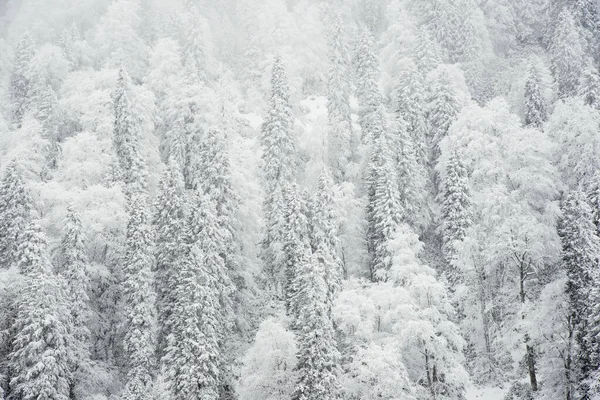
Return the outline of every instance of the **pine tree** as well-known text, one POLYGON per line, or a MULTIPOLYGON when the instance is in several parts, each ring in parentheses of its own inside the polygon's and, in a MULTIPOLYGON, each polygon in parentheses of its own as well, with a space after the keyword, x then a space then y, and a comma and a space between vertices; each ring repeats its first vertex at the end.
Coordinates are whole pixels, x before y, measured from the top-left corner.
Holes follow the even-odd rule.
POLYGON ((457 117, 460 110, 459 102, 449 76, 447 72, 443 71, 434 85, 431 92, 432 93, 427 106, 427 119, 430 138, 431 160, 432 165, 436 164, 441 152, 439 146, 442 139, 446 136, 451 125, 457 117))
POLYGON ((550 47, 551 67, 559 86, 559 95, 562 97, 569 97, 575 95, 577 90, 584 63, 583 64, 584 51, 579 27, 578 27, 572 14, 568 9, 564 9, 559 16, 550 47))
POLYGON ((440 54, 441 51, 437 42, 433 39, 429 30, 426 26, 419 27, 418 40, 415 48, 414 59, 419 71, 425 75, 437 67, 442 62, 440 54))
POLYGON ((592 65, 587 65, 589 66, 585 69, 581 78, 578 92, 579 96, 583 98, 585 103, 590 106, 597 110, 600 110, 600 76, 596 68, 592 65))
POLYGON ((339 373, 338 366, 340 356, 336 346, 333 327, 328 313, 327 300, 327 285, 324 279, 324 272, 319 264, 312 257, 303 269, 298 271, 296 282, 298 289, 299 307, 298 318, 296 322, 299 329, 299 348, 297 369, 300 375, 291 400, 309 400, 332 399, 340 398, 340 386, 337 379, 339 373))
POLYGON ((115 119, 113 141, 120 168, 121 178, 126 185, 127 191, 133 193, 146 191, 147 187, 147 175, 145 163, 141 153, 139 144, 141 133, 139 130, 139 120, 134 111, 133 104, 135 100, 135 94, 133 84, 127 72, 123 69, 120 69, 117 84, 117 88, 114 94, 114 107, 115 119))
POLYGON ((355 61, 357 77, 356 88, 356 94, 359 106, 359 120, 362 131, 363 141, 367 138, 373 139, 379 135, 381 119, 380 109, 382 102, 382 98, 378 87, 379 71, 379 62, 375 54, 375 46, 373 36, 366 28, 362 28, 357 45, 355 61))
POLYGON ((159 353, 166 347, 166 340, 171 328, 172 310, 174 306, 174 287, 183 252, 181 246, 184 236, 184 229, 186 225, 185 214, 185 199, 183 178, 179 165, 174 161, 170 161, 159 184, 159 193, 155 207, 154 224, 156 231, 156 268, 155 273, 156 279, 157 307, 159 327, 158 343, 159 353))
POLYGON ((425 107, 425 94, 421 76, 413 62, 407 64, 406 69, 401 72, 397 79, 397 83, 395 91, 396 113, 406 122, 407 130, 411 136, 417 161, 423 165, 427 165, 426 131, 427 131, 424 111, 425 107))
POLYGON ((9 374, 10 378, 8 400, 35 400, 39 399, 68 400, 70 395, 70 387, 72 379, 72 368, 75 356, 73 351, 74 340, 71 334, 71 318, 67 297, 62 284, 52 273, 47 250, 46 239, 37 223, 32 222, 19 240, 19 268, 25 276, 25 285, 17 304, 17 316, 12 328, 16 334, 12 342, 12 348, 9 357, 9 374))
POLYGON ((444 187, 442 209, 442 222, 443 252, 450 269, 447 277, 451 285, 458 280, 457 272, 452 269, 456 251, 454 246, 458 242, 463 240, 466 236, 466 232, 472 223, 472 209, 468 174, 456 150, 452 154, 447 166, 444 187))
POLYGON ((264 175, 266 183, 266 196, 264 205, 267 234, 263 243, 265 264, 268 275, 274 278, 276 286, 282 283, 283 268, 280 262, 282 256, 280 246, 282 240, 281 231, 283 220, 283 188, 288 184, 294 181, 296 165, 296 139, 294 135, 294 121, 289 96, 289 89, 285 72, 281 58, 277 56, 273 66, 271 82, 272 88, 271 102, 268 115, 262 126, 261 144, 263 149, 262 159, 264 175))
POLYGON ((18 170, 17 162, 14 159, 7 167, 0 188, 0 268, 9 268, 17 263, 16 249, 20 240, 20 236, 29 222, 31 206, 31 200, 18 170))
POLYGON ((88 263, 80 218, 76 212, 70 204, 67 208, 67 215, 63 225, 63 234, 59 250, 60 260, 58 271, 65 281, 67 298, 69 303, 73 329, 72 333, 76 348, 76 363, 75 372, 81 375, 85 373, 84 369, 90 358, 90 334, 89 325, 91 318, 90 299, 88 294, 90 290, 90 282, 87 271, 88 263))
POLYGON ((534 127, 539 129, 546 120, 547 114, 545 102, 542 95, 540 85, 541 83, 539 73, 536 67, 532 64, 529 70, 529 74, 525 86, 525 125, 534 127))
POLYGON ((123 280, 122 284, 124 315, 125 334, 123 342, 127 366, 126 384, 122 396, 123 400, 141 400, 149 397, 153 381, 155 363, 154 312, 154 298, 152 270, 154 259, 152 254, 153 238, 147 201, 147 195, 143 193, 138 193, 131 196, 129 202, 129 217, 125 247, 125 256, 123 260, 123 280))
POLYGON ((13 122, 18 128, 21 126, 22 118, 27 110, 30 93, 30 83, 27 75, 27 71, 30 62, 34 54, 34 42, 29 32, 25 32, 18 43, 15 50, 15 58, 13 71, 10 80, 10 95, 13 108, 13 122))
POLYGON ((344 179, 347 167, 354 157, 356 152, 352 127, 350 103, 351 89, 350 74, 348 66, 349 62, 347 58, 348 49, 343 36, 343 21, 338 16, 329 46, 329 58, 330 62, 327 95, 328 125, 328 163, 336 180, 340 181, 344 179))
POLYGON ((589 378, 596 366, 593 365, 592 350, 598 339, 590 340, 590 328, 589 323, 592 316, 590 299, 594 283, 594 277, 598 268, 598 255, 600 251, 600 238, 596 233, 591 210, 583 193, 575 191, 569 194, 561 205, 563 214, 559 224, 558 230, 562 243, 562 265, 567 275, 567 283, 565 289, 568 300, 569 310, 569 321, 577 347, 568 361, 571 368, 567 372, 570 376, 570 381, 577 383, 577 393, 575 398, 589 398, 589 378))

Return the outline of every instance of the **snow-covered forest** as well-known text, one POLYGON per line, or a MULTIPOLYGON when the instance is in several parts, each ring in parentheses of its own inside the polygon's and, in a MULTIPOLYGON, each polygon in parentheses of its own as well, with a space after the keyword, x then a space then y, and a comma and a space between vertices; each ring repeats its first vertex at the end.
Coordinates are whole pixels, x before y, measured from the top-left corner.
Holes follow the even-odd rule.
POLYGON ((0 0, 0 400, 600 400, 600 3, 595 0, 0 0))

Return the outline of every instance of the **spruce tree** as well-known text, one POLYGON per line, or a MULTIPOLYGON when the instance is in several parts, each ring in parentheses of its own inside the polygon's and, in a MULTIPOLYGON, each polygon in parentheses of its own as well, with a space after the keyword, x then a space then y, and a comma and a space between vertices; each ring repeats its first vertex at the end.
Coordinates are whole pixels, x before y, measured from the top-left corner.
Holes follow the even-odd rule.
POLYGON ((453 261, 456 253, 455 244, 465 238, 467 229, 472 225, 472 208, 468 174, 456 150, 452 154, 447 166, 444 184, 442 210, 442 234, 443 242, 442 249, 448 265, 447 277, 451 287, 459 280, 458 272, 453 269, 453 261))
POLYGON ((294 121, 289 96, 289 89, 286 74, 280 57, 276 57, 273 67, 271 80, 272 92, 269 112, 262 126, 261 144, 263 149, 262 164, 266 186, 266 195, 264 207, 267 234, 263 244, 265 264, 268 275, 272 277, 276 287, 281 285, 284 281, 281 249, 283 216, 283 188, 288 184, 294 181, 296 166, 296 139, 294 135, 294 121))
POLYGON ((589 378, 597 366, 593 365, 592 351, 598 341, 597 337, 590 340, 590 321, 592 317, 592 305, 590 301, 598 267, 598 254, 600 254, 600 239, 593 224, 592 211, 583 193, 576 191, 568 194, 562 205, 562 216, 559 222, 558 232, 562 243, 562 265, 567 275, 567 281, 565 289, 568 301, 569 313, 568 320, 577 346, 576 351, 568 356, 570 369, 568 372, 573 382, 577 382, 577 398, 589 398, 589 378))
POLYGON ((532 64, 529 70, 529 74, 525 86, 525 125, 537 128, 541 128, 547 117, 546 105, 542 95, 540 85, 541 83, 539 73, 536 67, 532 64))
POLYGON ((441 152, 439 146, 441 141, 447 134, 452 123, 457 117, 460 110, 460 107, 456 93, 449 76, 447 72, 443 71, 433 86, 431 92, 432 93, 427 106, 427 120, 430 138, 431 159, 432 167, 436 164, 441 152))
POLYGON ((183 241, 186 224, 185 215, 185 198, 183 178, 179 164, 174 161, 170 161, 159 184, 159 192, 155 207, 154 224, 156 232, 156 267, 155 271, 157 299, 157 307, 159 327, 158 342, 159 354, 164 349, 170 329, 172 310, 174 306, 174 287, 178 271, 184 251, 181 247, 183 241))
POLYGON ((20 236, 29 222, 31 206, 31 200, 20 174, 16 160, 12 160, 6 168, 0 187, 0 268, 9 268, 17 263, 16 250, 20 240, 20 236))
POLYGON ((127 191, 131 193, 144 192, 147 188, 147 174, 145 162, 141 153, 139 143, 142 132, 140 132, 140 121, 134 110, 135 93, 133 84, 129 75, 124 69, 120 69, 118 78, 116 91, 113 96, 115 120, 114 126, 113 141, 120 169, 120 178, 126 185, 127 191))
POLYGON ((347 58, 348 50, 343 34, 343 21, 338 16, 329 46, 329 57, 330 61, 328 83, 327 100, 328 122, 328 163, 336 180, 343 180, 347 172, 347 167, 354 157, 356 144, 353 135, 350 105, 351 87, 349 67, 349 62, 347 58))
POLYGON ((327 304, 327 286, 321 264, 311 256, 308 263, 298 273, 296 279, 299 310, 296 323, 299 330, 298 336, 299 346, 297 369, 299 373, 299 378, 292 396, 292 400, 315 400, 340 398, 340 386, 338 382, 340 356, 336 346, 333 326, 329 316, 327 304))
POLYGON ((419 71, 425 75, 434 69, 440 64, 442 63, 439 45, 433 38, 429 30, 425 25, 419 28, 417 45, 415 47, 414 59, 419 71))
POLYGON ((580 28, 576 23, 572 13, 567 7, 559 15, 550 47, 551 67, 559 86, 559 95, 564 98, 575 95, 579 86, 579 82, 584 64, 584 49, 580 32, 580 28))
POLYGON ((12 341, 11 350, 8 360, 10 381, 7 400, 35 400, 40 399, 69 400, 73 365, 75 360, 74 341, 72 336, 71 315, 64 286, 52 273, 47 250, 46 239, 37 223, 32 222, 19 239, 19 268, 25 277, 24 289, 17 302, 17 315, 13 325, 13 330, 16 334, 12 341))
POLYGON ((379 62, 375 54, 375 47, 374 40, 371 33, 366 28, 362 28, 358 39, 355 60, 357 78, 356 87, 356 94, 359 106, 359 121, 361 128, 363 141, 367 139, 373 140, 378 136, 380 127, 381 119, 380 109, 382 102, 382 97, 380 93, 378 85, 379 73, 379 62))
POLYGON ((152 252, 153 240, 147 195, 143 193, 136 193, 131 196, 129 202, 129 217, 125 247, 125 256, 123 260, 123 280, 122 285, 124 316, 125 316, 124 327, 125 335, 123 341, 127 367, 126 383, 122 396, 123 400, 140 400, 149 398, 152 385, 155 363, 154 310, 155 297, 153 287, 152 269, 154 261, 152 252))
POLYGON ((585 69, 581 78, 578 93, 578 95, 583 98, 584 102, 595 109, 600 111, 600 76, 596 68, 592 65, 587 65, 589 66, 585 69))
POLYGON ((27 75, 27 71, 30 62, 33 57, 35 49, 33 39, 28 31, 23 34, 17 45, 15 51, 15 56, 13 72, 10 78, 10 94, 13 110, 13 122, 18 129, 21 125, 22 119, 28 107, 30 92, 30 83, 27 75))

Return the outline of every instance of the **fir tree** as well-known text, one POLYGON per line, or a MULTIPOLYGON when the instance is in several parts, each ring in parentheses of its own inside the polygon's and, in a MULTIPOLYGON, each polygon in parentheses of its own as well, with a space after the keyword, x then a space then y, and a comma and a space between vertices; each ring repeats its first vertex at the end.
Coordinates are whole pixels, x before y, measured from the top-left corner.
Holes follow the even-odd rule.
POLYGON ((453 121, 457 118, 460 108, 457 97, 449 76, 444 70, 432 88, 432 93, 427 106, 427 119, 430 138, 431 142, 430 146, 431 150, 431 164, 435 165, 441 153, 439 146, 442 139, 446 136, 453 121))
POLYGON ((382 103, 382 98, 378 87, 379 71, 379 62, 375 54, 375 47, 374 40, 371 34, 367 29, 363 28, 358 39, 358 43, 356 51, 355 61, 357 77, 356 88, 356 94, 359 106, 359 120, 362 131, 363 140, 367 139, 374 140, 379 134, 381 120, 380 107, 382 103))
POLYGON ((282 240, 281 231, 283 220, 283 187, 294 181, 296 165, 296 139, 294 135, 294 121, 289 96, 289 89, 284 68, 280 57, 277 57, 274 62, 271 81, 272 91, 270 108, 266 119, 262 126, 261 144, 263 149, 262 159, 264 175, 266 182, 266 195, 264 207, 266 220, 267 235, 263 243, 265 264, 268 275, 274 278, 276 287, 281 283, 283 269, 280 263, 281 257, 280 244, 282 240))
POLYGON ((419 71, 425 75, 434 69, 440 64, 442 63, 440 52, 439 44, 433 39, 429 30, 426 26, 419 27, 418 40, 415 48, 414 59, 419 71))
POLYGON ((564 9, 559 16, 550 47, 551 67, 559 86, 559 95, 562 97, 569 97, 575 95, 579 86, 579 80, 582 72, 584 52, 580 30, 576 23, 572 14, 568 9, 564 9))
POLYGON ((562 242, 562 265, 567 275, 567 283, 565 289, 568 301, 570 315, 568 320, 572 330, 577 348, 568 361, 571 369, 567 371, 572 382, 577 382, 577 391, 576 398, 589 398, 589 384, 588 380, 594 369, 592 354, 592 350, 598 339, 594 338, 590 341, 590 328, 589 324, 592 313, 590 299, 594 282, 594 277, 598 268, 598 254, 600 254, 600 239, 593 224, 592 212, 583 193, 575 191, 569 194, 561 205, 563 214, 559 224, 558 232, 562 242))
POLYGON ((122 285, 125 322, 124 348, 127 364, 127 371, 126 384, 122 396, 123 400, 141 400, 149 397, 153 381, 153 376, 155 364, 155 343, 153 323, 154 319, 154 297, 152 273, 154 258, 152 254, 153 238, 147 201, 147 197, 144 193, 132 194, 129 203, 129 217, 125 247, 125 256, 123 262, 123 281, 122 285))
POLYGON ((184 213, 185 203, 184 185, 180 167, 175 161, 170 161, 159 184, 159 194, 155 205, 156 210, 153 222, 156 230, 156 268, 155 272, 156 280, 157 305, 159 328, 158 343, 159 353, 163 350, 166 344, 165 342, 170 330, 172 311, 174 304, 174 287, 183 252, 181 248, 186 222, 184 213))
POLYGON ((115 119, 113 141, 120 169, 121 178, 126 185, 127 191, 133 193, 146 191, 147 187, 147 175, 145 163, 139 148, 139 144, 141 133, 139 130, 139 120, 134 110, 133 105, 135 98, 134 88, 131 79, 125 70, 120 69, 117 84, 117 88, 114 94, 114 107, 115 119))
POLYGON ((578 93, 583 99, 586 104, 592 107, 597 110, 600 110, 600 76, 597 70, 593 65, 589 65, 584 71, 582 76, 580 82, 578 93))
POLYGON ((21 126, 22 119, 28 107, 30 92, 30 83, 27 75, 27 71, 30 62, 33 57, 35 49, 33 40, 29 32, 25 32, 18 43, 15 50, 15 58, 13 71, 10 80, 10 94, 13 107, 13 122, 17 128, 21 126))
POLYGON ((335 23, 335 27, 329 47, 329 57, 330 61, 327 96, 328 124, 328 163, 336 179, 340 181, 344 179, 348 165, 354 157, 356 144, 353 135, 350 104, 351 89, 350 74, 348 68, 349 59, 347 59, 348 49, 343 36, 343 27, 342 20, 338 17, 335 23))
POLYGON ((463 240, 466 236, 466 232, 472 223, 472 209, 468 174, 457 152, 454 150, 446 168, 446 175, 444 183, 444 187, 442 209, 442 232, 443 244, 442 249, 447 262, 449 263, 448 279, 451 285, 458 280, 457 272, 452 269, 456 251, 454 246, 458 242, 463 240))
POLYGON ((13 330, 16 334, 12 341, 12 348, 9 357, 9 371, 10 377, 8 400, 35 400, 39 399, 66 400, 70 399, 70 387, 72 379, 72 367, 74 360, 74 342, 71 332, 71 317, 67 297, 62 284, 52 273, 47 250, 46 240, 39 225, 33 221, 20 238, 19 253, 19 268, 25 276, 25 289, 21 294, 17 304, 17 315, 13 325, 13 330))
POLYGON ((8 268, 16 264, 16 251, 21 235, 30 220, 31 200, 19 172, 17 163, 14 159, 7 167, 0 187, 0 268, 8 268))
POLYGON ((529 74, 525 86, 525 125, 534 127, 539 129, 546 120, 547 114, 545 102, 542 95, 540 85, 541 83, 539 73, 536 67, 532 64, 529 70, 529 74))
POLYGON ((299 308, 298 318, 296 323, 299 329, 299 346, 297 370, 300 376, 292 396, 292 400, 306 400, 335 399, 340 398, 340 388, 337 378, 339 373, 338 368, 339 353, 336 347, 333 327, 327 310, 327 285, 324 279, 324 273, 320 264, 311 258, 303 269, 298 271, 296 282, 298 288, 299 308))

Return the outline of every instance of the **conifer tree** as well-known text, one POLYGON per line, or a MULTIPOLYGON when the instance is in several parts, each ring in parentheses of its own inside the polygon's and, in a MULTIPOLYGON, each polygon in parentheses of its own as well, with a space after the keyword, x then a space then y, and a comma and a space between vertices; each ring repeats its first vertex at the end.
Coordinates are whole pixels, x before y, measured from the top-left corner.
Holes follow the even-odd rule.
POLYGON ((17 45, 15 51, 15 58, 13 71, 10 80, 10 95, 13 108, 13 122, 17 128, 21 126, 22 119, 27 109, 30 95, 30 83, 26 73, 30 62, 33 57, 35 49, 33 39, 28 31, 23 34, 17 45))
POLYGON ((447 277, 451 285, 456 282, 458 278, 457 273, 452 268, 456 250, 454 246, 458 241, 462 241, 466 236, 466 232, 472 222, 472 211, 468 173, 460 159, 456 149, 452 154, 447 166, 444 187, 442 209, 442 222, 443 252, 450 269, 447 277))
POLYGON ((373 37, 369 30, 363 27, 359 36, 355 59, 357 77, 356 88, 356 94, 359 106, 359 120, 362 131, 362 139, 371 138, 372 141, 378 135, 379 125, 381 122, 380 107, 382 103, 382 98, 378 87, 379 71, 379 62, 375 54, 375 46, 373 37))
POLYGON ((76 359, 75 372, 78 378, 85 373, 85 368, 90 356, 89 346, 90 342, 90 336, 89 324, 91 319, 90 300, 89 296, 90 282, 87 271, 88 263, 80 217, 70 204, 67 208, 67 215, 63 227, 63 234, 59 250, 60 254, 59 274, 63 277, 66 285, 66 292, 69 305, 73 328, 72 332, 75 343, 76 359))
POLYGON ((292 400, 306 400, 335 399, 340 398, 340 386, 337 379, 339 373, 338 366, 340 356, 336 346, 333 327, 329 316, 327 304, 327 285, 324 279, 324 272, 319 264, 311 256, 309 262, 299 271, 296 280, 298 286, 299 310, 297 324, 299 331, 299 348, 297 369, 299 373, 299 378, 292 396, 292 400))
POLYGON ((329 47, 329 57, 330 61, 328 83, 327 99, 328 121, 328 163, 336 180, 343 180, 346 173, 347 164, 354 158, 356 144, 353 135, 350 104, 351 89, 350 74, 348 66, 349 62, 347 58, 348 50, 343 34, 343 23, 339 16, 336 21, 329 47))
POLYGON ((154 308, 155 297, 153 287, 152 270, 154 259, 152 252, 153 240, 148 204, 147 195, 143 193, 136 193, 131 196, 129 202, 129 217, 123 264, 123 280, 122 284, 124 315, 125 316, 124 327, 125 335, 123 341, 127 370, 126 383, 122 396, 123 400, 140 400, 149 398, 153 380, 153 376, 155 365, 154 308))
POLYGON ((419 27, 418 40, 415 48, 414 59, 419 71, 425 75, 434 69, 440 64, 442 63, 439 45, 433 38, 429 30, 426 26, 419 27))
POLYGON ((575 95, 579 86, 579 82, 584 64, 584 52, 580 30, 570 10, 566 7, 559 15, 557 23, 550 47, 551 67, 559 86, 559 95, 562 97, 569 97, 575 95))
POLYGON ((529 74, 525 86, 525 125, 534 127, 539 129, 546 120, 547 115, 546 106, 541 92, 540 83, 540 77, 537 68, 532 64, 529 70, 529 74))
POLYGON ((275 279, 275 287, 283 283, 283 266, 280 262, 282 257, 281 250, 283 215, 283 188, 288 184, 294 181, 296 165, 296 139, 294 135, 294 121, 289 96, 289 89, 286 76, 281 57, 276 57, 273 67, 271 80, 272 90, 270 109, 262 128, 261 144, 263 149, 262 159, 264 175, 266 183, 266 196, 264 206, 267 234, 263 244, 266 267, 269 276, 275 279))
POLYGON ((576 191, 568 194, 562 205, 562 217, 560 221, 558 230, 562 243, 562 263, 567 275, 567 281, 565 289, 568 301, 569 311, 569 324, 577 347, 567 360, 570 368, 567 372, 572 382, 577 382, 577 391, 576 398, 589 398, 589 379, 596 366, 593 365, 592 350, 598 342, 597 337, 591 340, 589 323, 592 316, 592 312, 590 300, 598 264, 598 255, 600 251, 600 239, 593 224, 592 212, 583 193, 576 191))
POLYGON ((38 223, 32 222, 19 240, 19 268, 25 277, 25 287, 17 302, 17 315, 13 325, 13 330, 16 334, 12 341, 12 348, 9 357, 9 385, 8 400, 33 400, 42 399, 69 400, 74 358, 74 341, 72 335, 71 317, 66 294, 62 283, 52 274, 45 238, 38 223))
POLYGON ((12 160, 6 168, 0 187, 0 268, 8 268, 17 263, 16 250, 20 240, 20 236, 29 222, 31 206, 31 200, 19 172, 16 160, 12 160))
POLYGON ((427 119, 429 132, 431 143, 431 161, 432 165, 436 164, 441 152, 439 146, 441 141, 447 134, 450 126, 457 117, 460 110, 460 106, 449 76, 447 72, 443 71, 434 85, 431 92, 432 93, 427 106, 427 119))
POLYGON ((581 96, 586 104, 592 107, 597 110, 600 110, 600 76, 596 68, 592 65, 587 65, 589 66, 585 69, 581 78, 578 92, 579 96, 581 96))
POLYGON ((126 185, 128 192, 144 192, 147 188, 147 177, 146 166, 141 153, 139 144, 141 133, 139 130, 139 122, 138 117, 135 113, 133 106, 135 99, 134 87, 128 74, 123 68, 119 72, 116 90, 114 94, 114 107, 115 119, 113 141, 120 169, 121 178, 126 185))
POLYGON ((181 248, 184 236, 184 230, 186 226, 185 211, 184 183, 179 164, 174 161, 170 161, 159 184, 159 192, 155 207, 154 224, 156 231, 156 276, 157 307, 159 327, 158 342, 159 353, 164 349, 170 329, 171 318, 174 305, 174 286, 184 252, 181 248))

